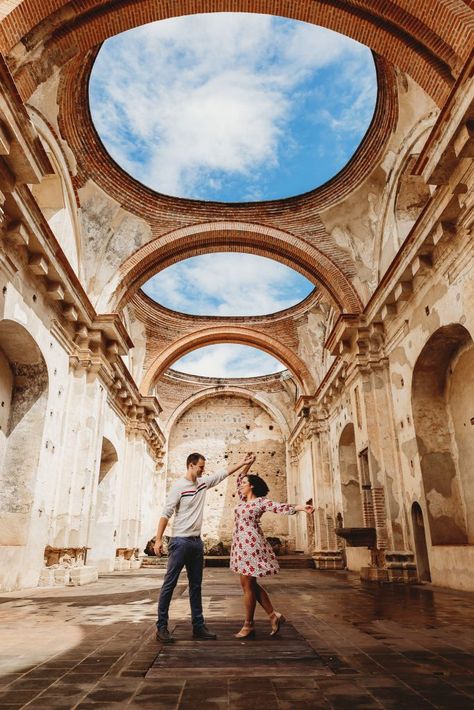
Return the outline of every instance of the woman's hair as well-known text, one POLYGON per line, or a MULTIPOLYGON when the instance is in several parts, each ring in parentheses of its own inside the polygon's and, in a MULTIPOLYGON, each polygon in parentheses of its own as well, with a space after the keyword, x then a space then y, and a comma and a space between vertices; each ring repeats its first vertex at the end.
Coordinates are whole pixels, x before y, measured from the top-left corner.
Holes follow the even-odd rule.
POLYGON ((261 477, 256 474, 248 474, 247 478, 252 488, 253 492, 257 497, 261 497, 265 496, 268 492, 269 488, 266 483, 261 477))

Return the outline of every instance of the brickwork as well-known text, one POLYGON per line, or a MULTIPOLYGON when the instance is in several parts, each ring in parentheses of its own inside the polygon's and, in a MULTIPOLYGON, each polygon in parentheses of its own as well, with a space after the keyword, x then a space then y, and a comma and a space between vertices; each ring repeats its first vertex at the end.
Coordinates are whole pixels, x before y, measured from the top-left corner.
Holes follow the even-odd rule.
POLYGON ((156 381, 156 390, 159 394, 160 403, 162 407, 160 418, 164 430, 168 433, 172 425, 181 412, 185 410, 192 402, 202 398, 210 398, 226 392, 231 392, 255 400, 269 413, 272 418, 276 419, 281 430, 287 435, 294 423, 293 407, 295 398, 290 395, 285 387, 280 374, 251 378, 234 378, 230 380, 222 378, 201 377, 180 373, 173 370, 168 370, 156 381))
POLYGON ((291 8, 282 0, 271 0, 256 5, 254 0, 222 0, 218 3, 208 0, 197 3, 192 0, 184 0, 173 5, 153 0, 142 0, 134 3, 85 0, 68 3, 51 0, 39 4, 34 0, 24 1, 5 18, 0 38, 0 47, 5 54, 25 37, 25 45, 36 53, 35 60, 25 62, 17 74, 25 97, 39 81, 44 80, 54 65, 69 60, 74 53, 88 50, 112 35, 142 24, 175 15, 214 11, 265 12, 269 14, 287 16, 320 25, 344 33, 369 46, 406 71, 429 93, 440 103, 446 97, 450 85, 468 51, 472 34, 471 14, 463 0, 420 0, 415 4, 408 1, 375 3, 371 0, 353 0, 349 3, 336 0, 330 3, 302 2, 291 8), (68 13, 60 12, 68 4, 68 13))
MULTIPOLYGON (((299 352, 301 341, 298 331, 299 320, 306 319, 308 311, 320 312, 321 294, 315 291, 304 302, 278 314, 256 317, 211 317, 186 315, 171 311, 157 304, 142 292, 136 294, 129 306, 135 318, 145 326, 146 342, 146 352, 144 362, 145 377, 142 386, 142 390, 148 392, 153 386, 156 379, 179 357, 185 354, 198 344, 202 346, 220 342, 238 342, 259 346, 279 359, 286 365, 305 388, 315 385, 316 379, 299 352)), ((326 318, 323 312, 320 317, 326 318)))

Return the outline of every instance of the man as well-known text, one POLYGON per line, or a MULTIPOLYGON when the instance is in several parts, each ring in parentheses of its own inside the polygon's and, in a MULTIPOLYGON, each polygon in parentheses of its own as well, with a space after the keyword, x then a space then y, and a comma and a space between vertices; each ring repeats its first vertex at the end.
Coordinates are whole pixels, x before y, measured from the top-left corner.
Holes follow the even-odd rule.
POLYGON ((216 474, 202 477, 205 466, 205 457, 199 453, 191 453, 186 460, 187 474, 174 482, 169 492, 162 515, 159 521, 154 550, 159 557, 163 551, 162 538, 170 517, 175 513, 171 537, 168 547, 168 563, 167 570, 161 590, 158 607, 157 640, 163 643, 173 643, 174 639, 168 629, 168 615, 171 599, 180 574, 185 565, 187 571, 193 630, 193 638, 206 640, 218 638, 205 625, 202 608, 201 588, 203 569, 203 543, 201 537, 201 531, 206 492, 211 487, 215 486, 227 477, 242 468, 248 470, 256 458, 250 452, 240 463, 216 474))

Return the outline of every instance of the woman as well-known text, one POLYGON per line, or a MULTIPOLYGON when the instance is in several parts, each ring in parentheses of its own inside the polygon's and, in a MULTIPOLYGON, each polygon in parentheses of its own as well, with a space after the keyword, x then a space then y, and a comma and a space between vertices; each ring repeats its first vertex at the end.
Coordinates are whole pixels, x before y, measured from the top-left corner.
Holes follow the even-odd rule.
POLYGON ((251 638, 255 636, 254 623, 254 614, 257 601, 262 606, 268 615, 271 623, 271 636, 276 635, 286 618, 274 609, 268 594, 257 582, 257 578, 279 573, 279 566, 270 544, 266 540, 260 526, 260 519, 263 513, 270 512, 292 515, 299 511, 311 514, 315 509, 309 505, 296 505, 274 502, 265 497, 269 490, 264 480, 257 475, 247 473, 245 469, 238 475, 237 484, 239 496, 242 502, 235 508, 235 521, 231 552, 230 568, 235 572, 240 574, 240 580, 243 591, 246 616, 244 626, 234 637, 239 638, 251 638))

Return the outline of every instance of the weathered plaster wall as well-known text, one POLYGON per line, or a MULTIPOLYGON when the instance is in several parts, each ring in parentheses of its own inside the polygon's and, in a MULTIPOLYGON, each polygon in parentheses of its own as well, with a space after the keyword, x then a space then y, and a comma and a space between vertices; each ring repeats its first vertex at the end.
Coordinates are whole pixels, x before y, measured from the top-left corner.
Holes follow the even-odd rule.
MULTIPOLYGON (((404 226, 398 227, 395 203, 398 194, 400 174, 403 170, 406 159, 413 153, 419 152, 418 140, 421 134, 425 140, 427 129, 434 123, 438 110, 430 98, 408 77, 399 71, 397 75, 397 86, 399 94, 399 109, 397 126, 388 144, 383 159, 370 175, 342 204, 338 204, 320 214, 324 225, 337 244, 353 261, 357 269, 356 283, 366 299, 373 293, 380 279, 397 252, 404 235, 404 226)), ((403 215, 398 215, 400 222, 405 222, 403 215)))
POLYGON ((72 370, 55 318, 55 314, 45 301, 43 291, 35 288, 26 269, 13 275, 0 261, 0 468, 3 477, 2 488, 0 536, 0 588, 4 590, 36 586, 43 563, 45 546, 91 546, 89 563, 95 560, 102 571, 113 569, 116 547, 144 547, 151 527, 155 525, 160 503, 155 464, 141 435, 127 432, 124 422, 108 401, 106 390, 100 379, 82 370, 72 370), (108 492, 98 490, 102 443, 104 435, 114 444, 119 459, 106 484, 108 492), (12 352, 19 353, 23 361, 11 357, 12 352))

